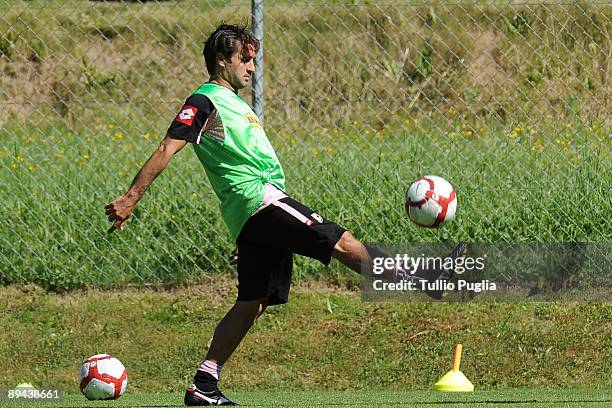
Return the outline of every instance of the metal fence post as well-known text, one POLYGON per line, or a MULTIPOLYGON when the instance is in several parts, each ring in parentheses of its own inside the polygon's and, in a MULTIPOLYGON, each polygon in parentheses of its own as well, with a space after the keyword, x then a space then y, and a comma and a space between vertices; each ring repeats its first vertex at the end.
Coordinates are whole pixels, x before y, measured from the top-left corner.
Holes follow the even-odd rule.
POLYGON ((260 49, 255 58, 255 72, 253 76, 252 89, 252 100, 254 112, 259 118, 262 125, 264 121, 264 97, 263 93, 264 53, 264 9, 263 0, 252 0, 252 26, 254 36, 260 40, 260 49))

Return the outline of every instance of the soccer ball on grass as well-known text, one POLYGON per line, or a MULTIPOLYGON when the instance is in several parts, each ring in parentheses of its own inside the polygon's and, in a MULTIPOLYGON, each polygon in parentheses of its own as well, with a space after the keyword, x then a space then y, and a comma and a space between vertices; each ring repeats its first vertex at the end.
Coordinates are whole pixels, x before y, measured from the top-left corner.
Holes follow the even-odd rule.
POLYGON ((124 366, 118 359, 107 354, 98 354, 83 360, 80 370, 80 389, 87 399, 92 400, 99 400, 118 399, 125 391, 128 383, 127 376, 127 372, 124 366))
POLYGON ((431 228, 436 228, 453 219, 457 208, 457 198, 454 190, 451 184, 441 177, 435 176, 423 176, 412 183, 409 187, 406 193, 405 208, 408 215, 411 220, 420 226, 431 228))

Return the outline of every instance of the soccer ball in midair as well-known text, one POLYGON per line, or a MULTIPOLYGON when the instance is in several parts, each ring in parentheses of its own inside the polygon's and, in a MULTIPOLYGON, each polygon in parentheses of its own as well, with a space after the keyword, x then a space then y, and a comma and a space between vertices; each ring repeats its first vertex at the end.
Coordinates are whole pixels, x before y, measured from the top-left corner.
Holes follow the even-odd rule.
POLYGON ((80 389, 87 399, 92 400, 99 400, 118 399, 125 391, 128 383, 127 376, 127 372, 124 366, 118 359, 107 354, 98 354, 83 360, 80 370, 80 389))
POLYGON ((406 193, 405 209, 410 219, 418 225, 425 227, 434 228, 438 227, 454 218, 457 206, 457 200, 455 192, 451 184, 441 177, 435 176, 425 176, 419 178, 410 185, 406 193))

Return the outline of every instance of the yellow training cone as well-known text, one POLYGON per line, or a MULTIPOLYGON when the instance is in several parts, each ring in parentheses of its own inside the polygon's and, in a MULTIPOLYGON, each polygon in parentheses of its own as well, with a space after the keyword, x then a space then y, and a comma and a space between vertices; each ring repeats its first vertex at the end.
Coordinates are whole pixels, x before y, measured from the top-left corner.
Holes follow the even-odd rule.
POLYGON ((443 376, 438 381, 434 386, 436 390, 447 392, 471 392, 475 389, 473 385, 459 369, 462 351, 462 344, 457 344, 454 352, 452 369, 443 376))

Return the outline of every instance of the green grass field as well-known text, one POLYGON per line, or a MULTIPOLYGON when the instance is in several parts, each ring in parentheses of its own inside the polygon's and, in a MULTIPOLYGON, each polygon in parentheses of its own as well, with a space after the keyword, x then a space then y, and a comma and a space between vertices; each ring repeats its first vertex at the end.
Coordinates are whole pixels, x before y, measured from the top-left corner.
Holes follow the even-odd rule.
MULTIPOLYGON (((612 370, 605 356, 612 355, 612 307, 606 303, 541 303, 533 302, 497 303, 363 302, 358 292, 312 285, 295 287, 287 305, 268 309, 224 368, 223 383, 227 390, 241 391, 284 390, 302 391, 367 390, 373 389, 394 391, 427 390, 450 368, 454 344, 463 343, 461 369, 479 390, 502 388, 612 388, 612 370)), ((131 393, 156 392, 177 393, 192 381, 194 367, 200 362, 217 322, 231 306, 237 292, 232 279, 207 274, 210 284, 171 291, 129 290, 105 291, 77 291, 64 295, 48 293, 36 288, 0 288, 0 356, 0 388, 27 382, 44 389, 59 388, 68 392, 78 392, 78 368, 82 359, 98 353, 108 353, 120 359, 127 367, 131 393)))
MULTIPOLYGON (((239 392, 230 394, 241 406, 250 407, 369 407, 389 406, 406 407, 422 406, 427 407, 455 407, 459 408, 500 406, 549 408, 608 407, 612 405, 612 389, 590 390, 583 389, 569 390, 533 389, 505 389, 503 390, 475 391, 474 393, 459 394, 441 393, 434 391, 371 391, 353 390, 338 392, 295 392, 291 391, 253 392, 239 392)), ((88 401, 81 395, 68 395, 59 403, 37 403, 31 405, 37 407, 52 407, 56 406, 69 407, 182 407, 182 393, 148 395, 128 393, 117 401, 88 401)), ((14 403, 0 403, 0 407, 9 408, 22 405, 14 403)))

